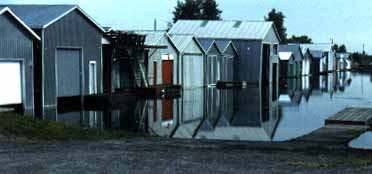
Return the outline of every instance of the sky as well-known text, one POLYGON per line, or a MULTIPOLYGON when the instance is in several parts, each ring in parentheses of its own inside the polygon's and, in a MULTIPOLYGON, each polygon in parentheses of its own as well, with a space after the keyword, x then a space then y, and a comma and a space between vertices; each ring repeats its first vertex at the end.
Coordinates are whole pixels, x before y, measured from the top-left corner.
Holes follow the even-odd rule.
MULTIPOLYGON (((283 12, 286 17, 285 20, 288 35, 308 35, 317 43, 330 43, 332 38, 335 43, 346 44, 348 51, 362 51, 364 43, 366 52, 372 53, 372 0, 268 0, 216 0, 220 8, 223 12, 221 17, 226 20, 263 20, 265 15, 273 8, 283 12)), ((157 19, 158 29, 165 29, 168 22, 172 22, 172 12, 177 3, 177 0, 0 0, 0 4, 77 4, 99 23, 103 26, 112 26, 117 29, 136 30, 153 29, 154 19, 157 19)))

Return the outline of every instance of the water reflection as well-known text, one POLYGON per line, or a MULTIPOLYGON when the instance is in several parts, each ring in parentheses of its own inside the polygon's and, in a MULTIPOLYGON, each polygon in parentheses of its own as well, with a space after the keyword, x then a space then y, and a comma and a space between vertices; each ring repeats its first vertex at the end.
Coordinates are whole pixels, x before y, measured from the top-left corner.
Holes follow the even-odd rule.
POLYGON ((346 107, 372 107, 372 80, 372 75, 347 72, 338 72, 320 76, 304 76, 299 78, 286 79, 280 82, 279 90, 280 96, 278 100, 270 94, 266 94, 258 86, 249 86, 243 89, 230 89, 220 90, 214 87, 189 89, 183 91, 181 98, 167 99, 154 99, 128 102, 111 108, 107 108, 103 110, 60 113, 49 119, 71 123, 75 123, 90 127, 104 129, 115 129, 146 132, 153 135, 176 138, 212 139, 258 141, 284 141, 305 135, 323 126, 325 119, 346 107), (269 100, 264 96, 269 96, 269 100))
POLYGON ((185 90, 181 98, 172 101, 166 100, 157 100, 152 102, 157 104, 151 104, 148 106, 149 116, 149 128, 151 132, 161 136, 167 136, 177 138, 191 138, 235 140, 268 141, 272 140, 278 120, 278 114, 277 103, 271 101, 270 106, 264 106, 264 110, 268 110, 267 114, 261 110, 261 105, 260 90, 256 87, 251 87, 241 90, 219 90, 216 88, 198 88, 185 90), (177 109, 181 112, 173 112, 171 119, 164 119, 164 113, 170 113, 164 109, 171 110, 177 109), (165 103, 171 103, 171 107, 164 107, 165 103), (178 108, 176 103, 178 103, 178 108))

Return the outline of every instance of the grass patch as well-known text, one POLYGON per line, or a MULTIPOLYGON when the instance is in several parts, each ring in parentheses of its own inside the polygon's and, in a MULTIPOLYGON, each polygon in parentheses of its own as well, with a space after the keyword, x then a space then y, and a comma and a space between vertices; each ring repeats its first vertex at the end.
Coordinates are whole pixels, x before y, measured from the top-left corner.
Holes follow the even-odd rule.
POLYGON ((45 120, 36 119, 28 116, 23 116, 9 112, 4 113, 0 113, 0 134, 7 136, 23 137, 32 140, 62 141, 71 140, 102 140, 115 139, 126 138, 138 136, 140 135, 123 131, 111 131, 85 128, 77 124, 73 125, 56 122, 45 120))

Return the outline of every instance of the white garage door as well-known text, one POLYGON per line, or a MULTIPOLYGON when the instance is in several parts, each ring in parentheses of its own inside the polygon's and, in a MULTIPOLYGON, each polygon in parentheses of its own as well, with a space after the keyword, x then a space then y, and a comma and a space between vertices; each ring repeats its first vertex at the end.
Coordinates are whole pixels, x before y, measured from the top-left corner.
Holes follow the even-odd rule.
POLYGON ((0 105, 17 104, 23 103, 22 102, 22 98, 21 85, 22 87, 21 78, 21 67, 20 62, 4 62, 0 61, 0 105))
POLYGON ((184 88, 191 88, 202 87, 204 84, 204 73, 203 62, 203 58, 202 56, 194 55, 185 55, 184 58, 184 70, 183 74, 184 78, 184 85, 183 83, 184 88))

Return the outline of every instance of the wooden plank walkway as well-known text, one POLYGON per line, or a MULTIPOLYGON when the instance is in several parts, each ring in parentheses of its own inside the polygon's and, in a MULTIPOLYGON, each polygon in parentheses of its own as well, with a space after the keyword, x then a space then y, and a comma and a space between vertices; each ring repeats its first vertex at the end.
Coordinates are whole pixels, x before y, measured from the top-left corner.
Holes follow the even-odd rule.
POLYGON ((347 108, 343 110, 325 120, 325 124, 328 125, 334 124, 343 125, 371 125, 372 117, 372 109, 368 108, 347 108))
POLYGON ((371 129, 372 113, 372 109, 368 108, 345 108, 345 109, 332 116, 325 120, 325 126, 322 127, 314 131, 307 135, 295 139, 295 141, 315 142, 322 143, 347 143, 353 139, 359 136, 363 133, 371 129))
POLYGON ((363 126, 343 125, 327 125, 314 131, 309 134, 296 139, 296 141, 314 142, 327 143, 347 143, 353 139, 357 137, 369 129, 369 127, 367 126, 363 126))

